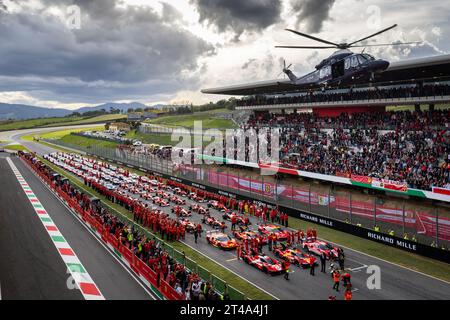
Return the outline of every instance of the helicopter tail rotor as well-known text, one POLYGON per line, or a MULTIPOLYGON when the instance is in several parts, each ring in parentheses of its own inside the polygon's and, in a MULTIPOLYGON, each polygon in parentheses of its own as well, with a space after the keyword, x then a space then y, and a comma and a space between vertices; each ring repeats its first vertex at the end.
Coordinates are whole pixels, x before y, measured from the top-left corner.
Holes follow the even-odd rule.
POLYGON ((284 58, 283 61, 283 68, 281 72, 277 75, 277 79, 281 74, 284 74, 285 75, 284 77, 286 76, 287 72, 291 70, 288 69, 292 66, 292 63, 290 64, 286 67, 286 62, 284 58))

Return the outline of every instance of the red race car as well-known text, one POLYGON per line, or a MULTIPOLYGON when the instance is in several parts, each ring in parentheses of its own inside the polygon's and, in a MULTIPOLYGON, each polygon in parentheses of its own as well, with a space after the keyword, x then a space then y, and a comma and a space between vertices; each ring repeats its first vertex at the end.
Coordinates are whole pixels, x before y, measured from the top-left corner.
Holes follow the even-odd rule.
POLYGON ((164 190, 160 190, 156 192, 157 196, 162 198, 169 199, 171 198, 170 194, 166 192, 162 191, 164 190))
POLYGON ((287 248, 284 246, 278 246, 273 249, 273 253, 278 257, 284 260, 288 261, 292 264, 294 264, 303 268, 309 268, 313 262, 317 267, 318 263, 316 258, 308 254, 303 253, 300 249, 296 248, 292 249, 287 248))
POLYGON ((224 250, 232 250, 236 248, 237 244, 236 240, 231 238, 226 234, 216 231, 208 231, 206 234, 206 239, 208 243, 216 247, 220 248, 224 250))
POLYGON ((264 272, 272 275, 284 273, 285 271, 282 266, 282 264, 278 261, 266 255, 262 254, 253 255, 247 254, 243 254, 242 259, 247 263, 255 267, 264 272))
POLYGON ((206 199, 197 195, 196 193, 192 192, 188 195, 189 199, 190 199, 197 202, 202 203, 206 202, 206 199))
POLYGON ((248 230, 243 230, 237 231, 239 230, 234 230, 233 233, 234 237, 240 240, 250 240, 256 238, 260 240, 263 245, 267 244, 267 237, 259 235, 257 232, 248 230))
POLYGON ((198 204, 194 204, 189 206, 189 209, 200 214, 206 215, 204 214, 209 214, 209 209, 207 208, 205 208, 198 204))
POLYGON ((183 218, 178 220, 180 224, 184 226, 186 231, 186 232, 193 233, 195 231, 196 227, 196 225, 189 220, 185 218, 183 218))
POLYGON ((175 195, 173 195, 170 199, 170 201, 178 205, 185 205, 186 203, 186 201, 185 200, 180 198, 175 195))
POLYGON ((272 234, 275 234, 277 241, 286 241, 290 236, 289 232, 285 230, 283 230, 280 226, 273 224, 263 224, 265 225, 261 225, 258 227, 258 231, 262 234, 266 236, 268 236, 272 234))
POLYGON ((311 253, 319 256, 323 253, 325 253, 326 258, 329 259, 336 259, 338 256, 338 248, 324 241, 316 240, 309 240, 305 242, 304 241, 303 246, 307 251, 311 253))
POLYGON ((153 196, 149 193, 146 192, 146 193, 141 194, 141 197, 147 200, 152 200, 153 198, 153 196))
POLYGON ((171 212, 176 214, 178 216, 186 217, 190 217, 192 215, 191 212, 185 209, 178 205, 171 208, 171 212))
POLYGON ((174 188, 173 191, 173 193, 178 195, 181 196, 187 196, 187 192, 183 190, 182 189, 177 187, 178 188, 174 188))
POLYGON ((222 215, 224 220, 232 221, 232 217, 236 217, 237 221, 237 224, 240 225, 246 226, 250 224, 252 224, 251 223, 248 218, 242 215, 237 214, 233 212, 227 212, 222 215))
POLYGON ((222 230, 226 228, 226 226, 224 222, 222 222, 215 218, 208 215, 205 215, 202 219, 202 223, 209 225, 214 228, 218 228, 222 229, 222 230))
POLYGON ((159 197, 154 197, 152 201, 153 203, 158 205, 159 206, 164 207, 169 206, 169 204, 167 200, 165 199, 163 199, 159 197))
POLYGON ((226 212, 230 210, 223 204, 216 200, 212 200, 208 202, 208 207, 211 207, 219 211, 224 211, 226 212))

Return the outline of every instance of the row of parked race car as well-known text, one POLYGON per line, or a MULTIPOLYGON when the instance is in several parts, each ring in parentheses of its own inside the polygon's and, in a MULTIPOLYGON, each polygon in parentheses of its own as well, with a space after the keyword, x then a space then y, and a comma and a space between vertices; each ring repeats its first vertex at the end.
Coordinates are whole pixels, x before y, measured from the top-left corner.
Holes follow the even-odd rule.
MULTIPOLYGON (((214 200, 209 201, 194 192, 188 192, 180 188, 172 188, 166 184, 148 178, 148 177, 126 172, 122 168, 110 165, 104 166, 102 162, 97 162, 79 155, 62 153, 54 153, 44 156, 45 159, 83 179, 91 179, 102 184, 109 189, 134 199, 140 198, 159 207, 167 207, 172 206, 170 211, 177 216, 178 220, 185 228, 187 232, 195 232, 197 225, 188 219, 194 213, 202 215, 201 222, 210 226, 213 230, 207 232, 206 239, 209 244, 224 250, 235 250, 238 245, 237 239, 242 241, 256 239, 264 245, 268 243, 269 236, 275 236, 278 245, 273 246, 272 252, 277 257, 300 267, 306 268, 310 267, 312 263, 317 265, 316 256, 325 254, 328 259, 335 259, 338 255, 338 248, 326 242, 310 238, 304 239, 299 247, 289 247, 284 243, 290 238, 290 232, 278 225, 269 223, 260 224, 256 230, 250 230, 251 221, 248 217, 234 212, 218 201, 214 200), (238 227, 232 230, 233 238, 225 232, 226 226, 225 221, 234 221, 238 227), (210 208, 222 213, 222 221, 213 216, 210 208), (186 198, 192 201, 187 204, 186 198)), ((272 274, 283 273, 284 269, 281 262, 267 255, 249 250, 248 252, 242 252, 243 261, 265 272, 272 274)))

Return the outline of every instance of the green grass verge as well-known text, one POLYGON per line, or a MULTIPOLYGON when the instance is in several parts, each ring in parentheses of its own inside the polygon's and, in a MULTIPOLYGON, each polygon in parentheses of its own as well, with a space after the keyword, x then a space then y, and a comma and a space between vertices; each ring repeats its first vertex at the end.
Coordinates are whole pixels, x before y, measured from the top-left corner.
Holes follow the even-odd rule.
POLYGON ((27 141, 33 141, 35 137, 36 138, 45 139, 58 139, 64 136, 68 135, 73 132, 88 131, 99 131, 104 130, 104 126, 91 126, 93 127, 80 128, 72 129, 68 129, 53 131, 51 131, 43 133, 35 133, 28 135, 22 136, 21 139, 27 141))
POLYGON ((236 124, 232 120, 221 119, 214 115, 218 113, 231 112, 226 109, 218 109, 204 112, 197 112, 192 114, 182 115, 164 116, 149 120, 145 121, 154 124, 169 126, 179 126, 189 128, 194 128, 194 121, 202 121, 202 125, 203 129, 208 129, 215 128, 220 129, 237 128, 236 124))
MULTIPOLYGON (((174 242, 169 244, 181 252, 184 251, 187 257, 195 261, 199 265, 209 270, 235 288, 243 293, 247 297, 253 300, 269 300, 273 298, 248 282, 238 277, 231 272, 187 246, 179 242, 174 242)), ((87 193, 98 198, 116 213, 127 219, 134 224, 132 215, 129 211, 117 204, 112 203, 103 196, 86 186, 73 175, 61 169, 42 158, 39 159, 63 176, 67 177, 70 181, 72 183, 87 193)), ((144 229, 150 233, 148 229, 144 229)))
POLYGON ((128 116, 121 114, 107 114, 103 115, 94 117, 85 117, 81 116, 75 117, 55 117, 34 119, 13 121, 0 121, 0 131, 5 131, 22 129, 46 127, 51 127, 61 125, 61 126, 76 125, 95 123, 106 121, 111 121, 125 118, 128 116))
POLYGON ((95 116, 97 117, 86 118, 70 122, 70 125, 79 125, 86 124, 97 123, 122 119, 126 119, 128 115, 120 114, 105 114, 107 115, 95 116))
MULTIPOLYGON (((157 144, 162 146, 165 145, 170 145, 175 146, 181 142, 179 141, 172 141, 171 134, 144 134, 140 133, 135 130, 131 130, 131 131, 127 133, 126 137, 132 139, 136 139, 141 141, 146 144, 157 144)), ((191 138, 190 136, 191 142, 191 146, 193 147, 195 142, 195 138, 193 135, 191 138)), ((203 145, 204 147, 211 143, 210 141, 203 141, 203 145)))
POLYGON ((80 117, 52 117, 50 118, 44 118, 24 120, 12 121, 0 121, 0 131, 4 131, 30 128, 41 127, 48 125, 54 126, 59 124, 64 125, 72 122, 82 120, 86 118, 80 117))
POLYGON ((289 226, 295 229, 306 229, 313 226, 318 231, 318 237, 352 249, 360 251, 364 253, 411 269, 417 271, 442 279, 446 281, 450 281, 450 264, 411 253, 375 242, 322 226, 313 224, 296 218, 289 218, 289 226))
POLYGON ((14 151, 27 151, 28 149, 22 145, 20 144, 16 144, 18 145, 12 145, 4 146, 3 149, 6 149, 14 151))
POLYGON ((118 144, 118 143, 110 141, 107 141, 98 139, 83 137, 81 136, 68 134, 64 136, 59 139, 58 140, 62 142, 72 144, 70 145, 75 145, 86 148, 90 148, 94 146, 96 146, 106 148, 116 148, 118 144))
MULTIPOLYGON (((305 230, 312 226, 317 230, 320 238, 324 239, 378 258, 400 265, 413 270, 421 272, 446 281, 450 281, 450 264, 404 251, 396 248, 391 247, 372 241, 368 240, 329 228, 291 217, 288 222, 291 228, 305 230)), ((72 151, 61 148, 58 149, 65 152, 70 152, 72 151)), ((146 174, 137 170, 129 170, 141 174, 146 174)), ((53 145, 47 145, 53 147, 53 145)))

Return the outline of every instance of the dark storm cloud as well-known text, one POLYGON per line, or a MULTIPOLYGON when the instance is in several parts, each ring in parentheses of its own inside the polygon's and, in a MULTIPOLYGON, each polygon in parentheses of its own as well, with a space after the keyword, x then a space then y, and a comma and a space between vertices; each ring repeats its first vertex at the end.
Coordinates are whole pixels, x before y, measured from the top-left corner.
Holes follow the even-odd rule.
POLYGON ((297 15, 297 20, 296 27, 298 28, 300 24, 305 24, 306 29, 305 32, 316 33, 320 32, 324 21, 326 21, 329 17, 329 12, 335 1, 336 0, 291 0, 291 4, 293 12, 297 15))
MULTIPOLYGON (((81 29, 71 30, 65 26, 63 21, 55 17, 28 12, 3 15, 0 21, 0 76, 18 79, 15 88, 9 88, 12 92, 28 88, 37 92, 47 92, 49 97, 53 92, 53 100, 63 100, 62 95, 69 95, 87 102, 98 97, 104 100, 127 98, 117 97, 118 93, 128 96, 143 95, 149 96, 170 91, 175 92, 182 87, 194 87, 199 83, 196 71, 199 67, 197 61, 200 56, 212 54, 213 48, 206 42, 185 30, 169 23, 164 18, 177 19, 177 10, 165 3, 162 17, 148 7, 132 7, 118 8, 111 0, 79 1, 58 1, 42 0, 43 5, 57 5, 65 12, 64 7, 75 3, 81 7, 81 29)), ((7 91, 9 86, 2 81, 0 91, 7 91)))
POLYGON ((195 4, 200 14, 200 22, 205 22, 216 26, 219 32, 232 31, 238 37, 245 31, 260 31, 279 21, 282 5, 280 0, 191 0, 191 3, 195 4))
POLYGON ((3 2, 4 1, 0 0, 0 11, 3 11, 1 10, 6 11, 7 11, 7 7, 6 6, 3 2))

